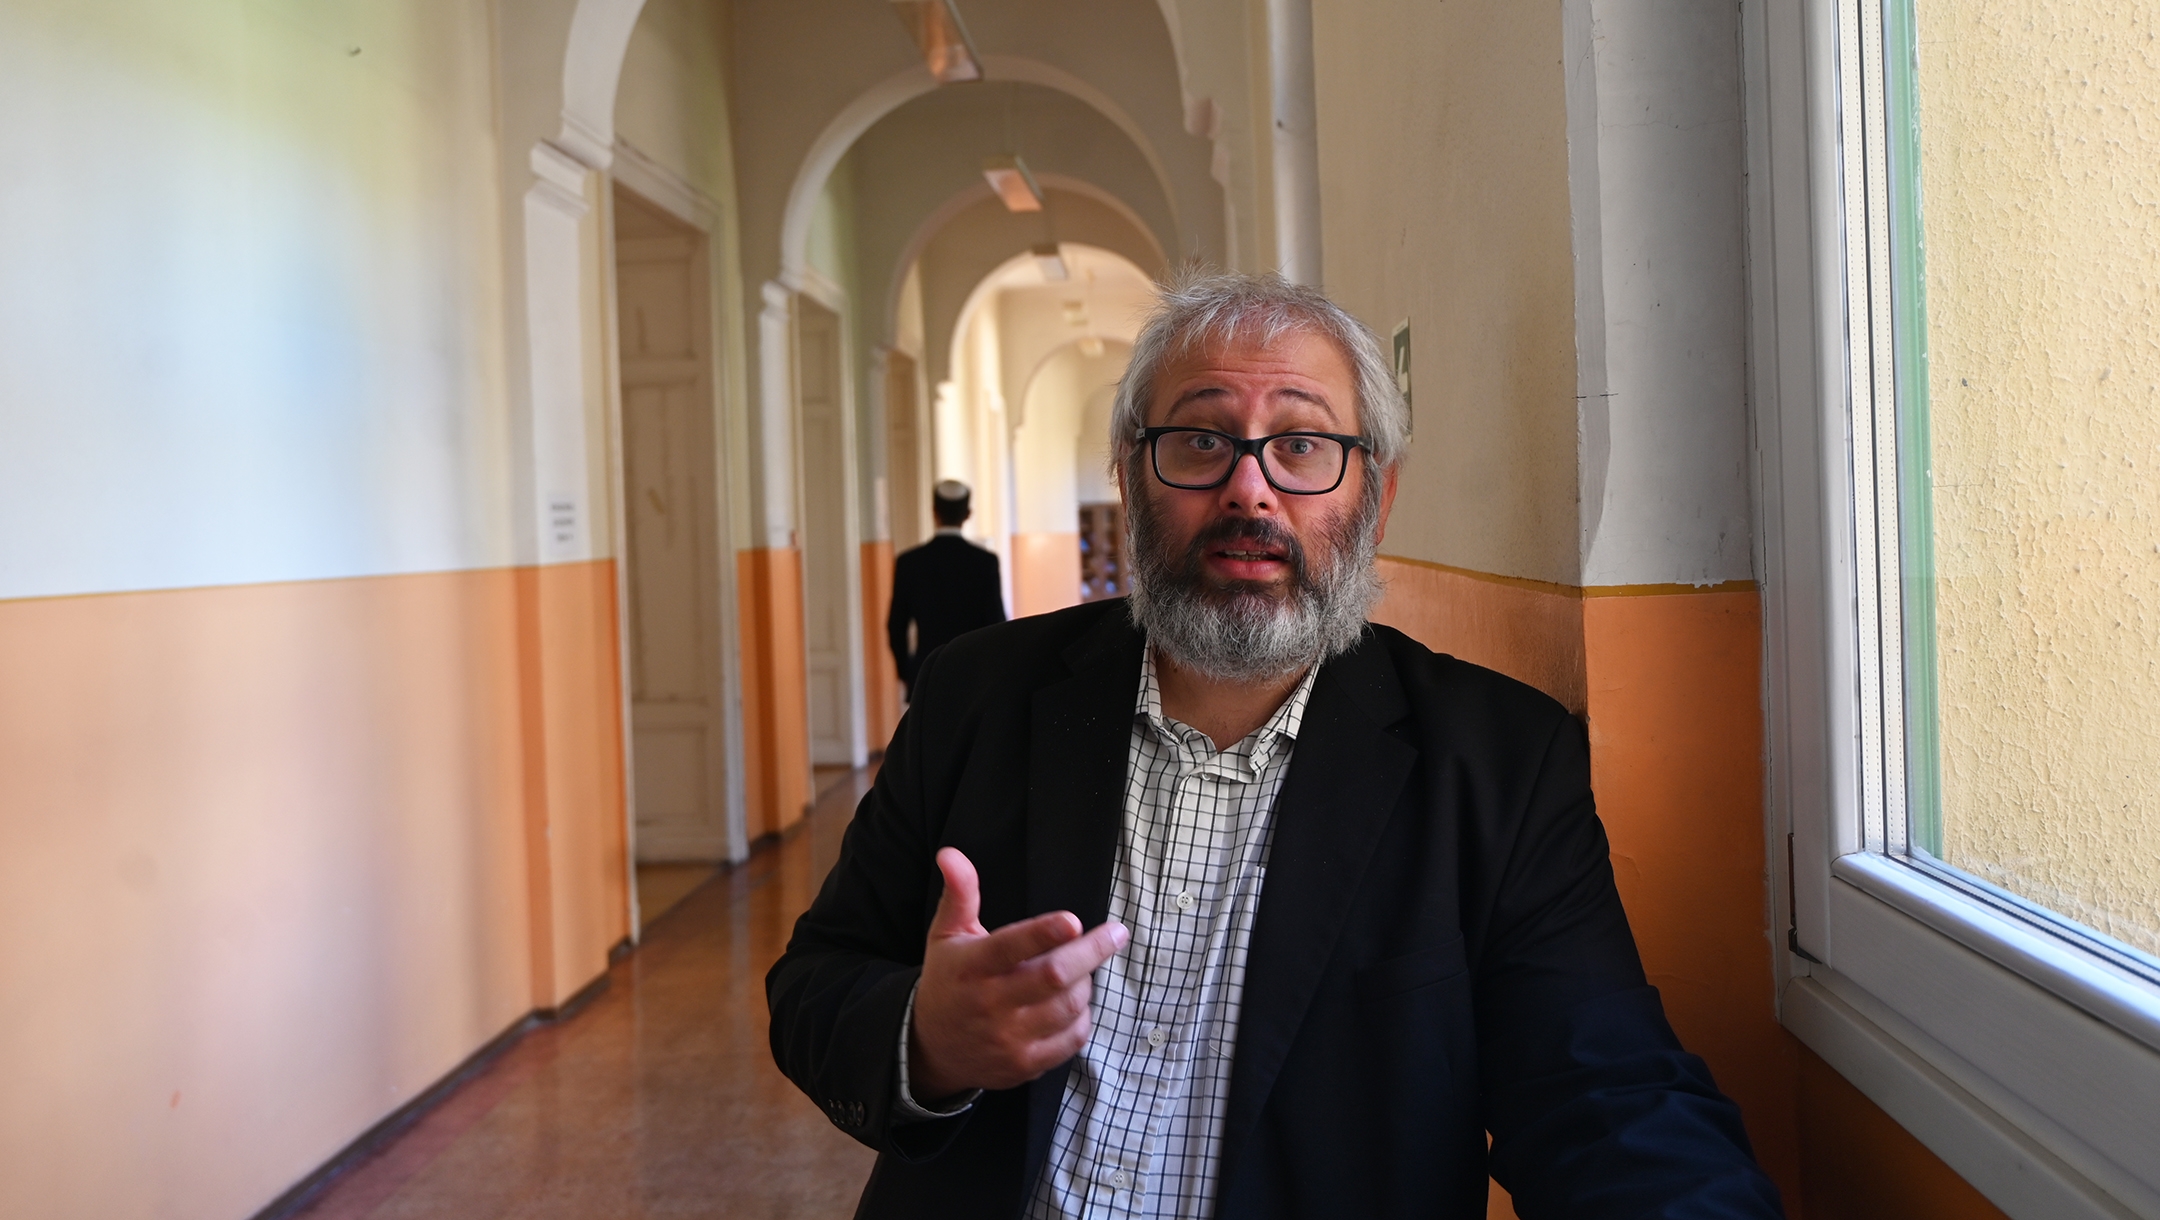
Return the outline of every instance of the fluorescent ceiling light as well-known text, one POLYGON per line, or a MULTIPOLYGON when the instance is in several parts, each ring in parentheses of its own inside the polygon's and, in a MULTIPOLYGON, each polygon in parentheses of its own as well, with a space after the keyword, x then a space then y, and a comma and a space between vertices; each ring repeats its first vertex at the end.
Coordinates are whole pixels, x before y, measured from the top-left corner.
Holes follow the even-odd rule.
POLYGON ((1015 156, 994 156, 985 160, 983 171, 985 179, 1010 211, 1016 213, 1042 211, 1044 197, 1022 158, 1015 156))
POLYGON ((1033 245, 1031 252, 1045 281, 1064 281, 1070 279, 1070 272, 1062 257, 1059 246, 1055 242, 1033 245))
POLYGON ((980 81, 983 77, 983 71, 971 40, 952 0, 892 0, 893 10, 908 28, 933 76, 942 83, 980 81))

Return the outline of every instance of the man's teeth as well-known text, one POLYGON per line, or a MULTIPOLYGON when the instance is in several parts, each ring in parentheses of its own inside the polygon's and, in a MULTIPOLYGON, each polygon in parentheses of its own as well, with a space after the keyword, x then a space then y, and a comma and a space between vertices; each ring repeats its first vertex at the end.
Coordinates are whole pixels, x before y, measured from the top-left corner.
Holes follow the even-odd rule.
POLYGON ((1268 552, 1246 551, 1222 551, 1223 556, 1234 560, 1249 561, 1271 560, 1275 557, 1268 552))

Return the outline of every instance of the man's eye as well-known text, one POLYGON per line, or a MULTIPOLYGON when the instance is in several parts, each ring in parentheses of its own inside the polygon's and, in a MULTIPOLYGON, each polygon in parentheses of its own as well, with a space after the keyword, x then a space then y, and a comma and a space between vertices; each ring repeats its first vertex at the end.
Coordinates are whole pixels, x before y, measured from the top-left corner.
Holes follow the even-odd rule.
POLYGON ((1284 451, 1291 456, 1308 456, 1315 452, 1318 444, 1311 438, 1303 437, 1288 437, 1282 443, 1284 451))
POLYGON ((1187 436, 1187 444, 1193 451, 1203 453, 1212 452, 1221 446, 1222 438, 1207 433, 1194 433, 1187 436))

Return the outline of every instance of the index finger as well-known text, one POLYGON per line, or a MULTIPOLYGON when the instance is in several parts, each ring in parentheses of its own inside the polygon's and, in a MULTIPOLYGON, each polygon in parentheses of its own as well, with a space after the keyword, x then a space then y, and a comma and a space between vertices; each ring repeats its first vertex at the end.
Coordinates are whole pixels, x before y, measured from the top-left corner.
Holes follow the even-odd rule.
POLYGON ((1001 974, 1021 963, 1067 943, 1081 935, 1081 924, 1077 917, 1068 912, 1056 911, 1004 925, 971 945, 972 965, 983 974, 1001 974))
POLYGON ((1009 997, 1020 1004, 1029 1003, 1077 984, 1121 951, 1129 941, 1129 931, 1116 921, 1107 921, 1082 936, 1025 962, 1014 973, 1016 977, 1009 997))

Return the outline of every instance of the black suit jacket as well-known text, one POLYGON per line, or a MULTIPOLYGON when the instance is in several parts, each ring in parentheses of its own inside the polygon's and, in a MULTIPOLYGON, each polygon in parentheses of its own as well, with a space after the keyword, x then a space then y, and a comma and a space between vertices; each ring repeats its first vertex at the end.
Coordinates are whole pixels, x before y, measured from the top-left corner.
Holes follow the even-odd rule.
MULTIPOLYGON (((1487 1170, 1511 1191, 1524 1218, 1777 1217, 1777 1193, 1753 1161, 1737 1110, 1673 1036, 1639 965, 1592 805, 1585 730, 1553 700, 1502 675, 1429 651, 1390 628, 1370 627, 1358 648, 1324 666, 1315 682, 1284 786, 1251 945, 1228 1106, 1218 1205, 1221 1217, 1484 1216, 1487 1170)), ((1106 917, 1144 642, 1118 601, 1094 603, 967 636, 927 659, 910 709, 846 835, 840 858, 767 981, 777 1064, 849 1134, 881 1152, 858 1215, 1015 1218, 1044 1163, 1068 1069, 981 1099, 968 1114, 928 1123, 896 1123, 897 1038, 941 885, 932 856, 944 844, 965 850, 980 872, 985 927, 1064 908, 1092 927, 1106 917)))
POLYGON ((921 658, 966 632, 1005 621, 998 556, 956 535, 940 535, 896 557, 892 601, 888 617, 888 636, 899 674, 911 691, 921 658), (911 620, 916 626, 915 649, 909 649, 908 627, 911 620))

